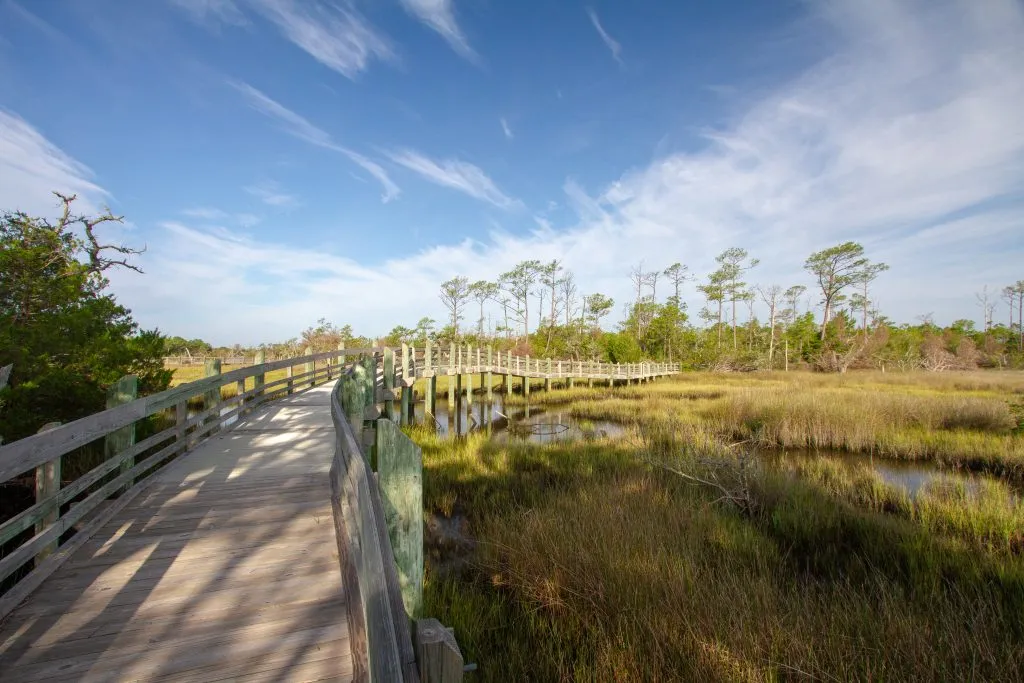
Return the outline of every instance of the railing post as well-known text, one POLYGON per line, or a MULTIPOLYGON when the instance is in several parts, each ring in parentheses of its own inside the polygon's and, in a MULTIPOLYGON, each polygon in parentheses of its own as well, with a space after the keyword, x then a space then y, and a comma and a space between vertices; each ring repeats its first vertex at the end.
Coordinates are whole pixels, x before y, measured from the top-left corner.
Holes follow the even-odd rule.
POLYGON ((408 417, 411 403, 410 396, 412 389, 409 383, 410 366, 409 361, 409 347, 407 343, 403 343, 401 347, 402 380, 401 395, 401 411, 400 420, 402 425, 409 424, 408 417))
MULTIPOLYGON (((339 375, 340 375, 346 362, 346 356, 344 353, 340 353, 338 357, 339 375)), ((345 350, 345 345, 344 340, 338 343, 337 351, 342 352, 345 350)))
MULTIPOLYGON (((106 409, 110 409, 136 399, 138 395, 138 378, 133 375, 125 375, 107 389, 106 409)), ((108 433, 104 440, 104 455, 107 460, 114 457, 119 453, 131 447, 135 442, 135 424, 133 423, 108 433)), ((120 464, 120 473, 125 473, 134 467, 134 458, 127 458, 120 464)), ((133 482, 126 482, 121 491, 127 491, 131 486, 133 482)))
POLYGON ((396 421, 394 395, 396 375, 394 352, 393 348, 387 347, 383 351, 384 395, 385 415, 390 421, 396 421))
MULTIPOLYGON (((58 494, 61 484, 62 455, 35 468, 35 499, 37 504, 58 494)), ((57 522, 59 515, 59 507, 54 500, 51 510, 35 524, 35 535, 40 534, 57 522)), ((35 556, 36 564, 45 559, 58 549, 59 538, 46 546, 35 556)), ((61 422, 51 422, 39 429, 38 433, 44 433, 60 426, 61 422)))
MULTIPOLYGON (((215 386, 204 393, 204 410, 213 409, 212 413, 203 423, 215 422, 219 417, 219 408, 221 395, 220 384, 216 384, 215 386)), ((207 378, 220 376, 221 372, 221 363, 220 359, 215 358, 206 360, 204 366, 204 374, 207 378)), ((216 430, 214 427, 206 436, 212 435, 216 430)))
POLYGON ((437 619, 422 619, 415 622, 415 649, 421 683, 460 683, 463 679, 464 661, 454 636, 450 631, 443 627, 437 619))
POLYGON ((293 395, 293 368, 290 364, 287 368, 287 395, 293 395))
MULTIPOLYGON (((261 371, 254 375, 254 394, 251 399, 251 403, 259 403, 263 395, 262 387, 265 385, 265 371, 261 371)), ((266 355, 265 350, 261 349, 256 352, 254 359, 254 364, 261 367, 266 361, 266 355)))
POLYGON ((187 400, 181 400, 175 404, 175 440, 179 447, 176 451, 179 454, 186 452, 190 446, 186 441, 187 407, 187 400))
MULTIPOLYGON (((305 372, 309 378, 309 388, 312 388, 315 384, 315 360, 305 362, 305 372)), ((305 355, 308 356, 312 355, 313 351, 311 347, 307 346, 305 350, 305 355)))

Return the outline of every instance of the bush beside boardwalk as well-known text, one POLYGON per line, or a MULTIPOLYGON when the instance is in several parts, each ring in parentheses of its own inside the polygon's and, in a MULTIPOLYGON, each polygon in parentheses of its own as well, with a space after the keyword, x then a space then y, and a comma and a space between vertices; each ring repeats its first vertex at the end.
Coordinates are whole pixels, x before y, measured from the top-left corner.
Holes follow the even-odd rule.
POLYGON ((416 431, 424 450, 427 513, 460 521, 468 542, 428 541, 427 608, 455 628, 468 660, 480 662, 479 680, 1024 680, 1024 549, 1020 498, 998 480, 969 491, 952 479, 932 482, 914 499, 868 472, 824 460, 753 467, 749 481, 751 507, 744 511, 722 500, 720 490, 692 483, 659 465, 712 479, 714 463, 739 456, 725 446, 737 423, 755 431, 751 419, 729 422, 730 394, 775 389, 796 398, 764 409, 779 424, 828 424, 831 404, 864 399, 850 410, 857 420, 848 429, 887 434, 979 434, 1011 456, 1020 452, 1019 405, 1024 383, 1020 373, 935 378, 928 376, 698 376, 615 390, 615 399, 598 389, 534 395, 540 401, 570 400, 571 411, 624 415, 636 426, 622 439, 548 446, 493 443, 478 435, 454 442, 416 431), (800 423, 798 412, 819 416, 800 423))

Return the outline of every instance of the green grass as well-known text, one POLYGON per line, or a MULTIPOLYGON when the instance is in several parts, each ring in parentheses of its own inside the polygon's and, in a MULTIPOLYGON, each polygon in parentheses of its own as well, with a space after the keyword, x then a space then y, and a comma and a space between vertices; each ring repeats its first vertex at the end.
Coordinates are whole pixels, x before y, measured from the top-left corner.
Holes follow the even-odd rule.
POLYGON ((1019 436, 1006 408, 1019 394, 1021 375, 940 378, 873 374, 859 377, 784 376, 779 373, 751 377, 696 375, 635 387, 536 393, 537 403, 571 400, 567 410, 584 419, 618 419, 634 426, 623 438, 552 445, 490 442, 481 436, 449 441, 424 430, 411 431, 424 451, 426 512, 464 521, 472 543, 457 548, 428 540, 425 610, 454 628, 467 660, 480 664, 473 680, 618 681, 703 680, 1024 680, 1024 508, 1003 481, 982 480, 970 487, 953 478, 938 477, 913 498, 868 469, 829 458, 754 461, 747 466, 750 506, 746 513, 724 502, 715 487, 694 484, 656 464, 731 484, 739 457, 727 442, 742 437, 776 447, 787 439, 806 446, 808 433, 824 443, 844 442, 849 450, 879 451, 879 443, 891 443, 891 454, 924 453, 959 462, 952 445, 966 445, 989 464, 1005 463, 1017 452, 1019 436))

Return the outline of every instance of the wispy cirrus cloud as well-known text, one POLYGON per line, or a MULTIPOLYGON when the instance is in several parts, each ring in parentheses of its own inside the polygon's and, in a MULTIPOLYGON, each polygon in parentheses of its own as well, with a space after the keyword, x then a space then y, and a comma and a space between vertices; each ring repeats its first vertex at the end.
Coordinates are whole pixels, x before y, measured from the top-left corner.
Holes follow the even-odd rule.
POLYGON ((110 198, 109 193, 95 182, 92 170, 66 153, 25 120, 13 112, 0 108, 0 210, 21 210, 31 215, 48 216, 55 214, 57 201, 52 191, 79 195, 77 208, 85 213, 94 211, 110 198))
POLYGON ((500 120, 501 127, 506 139, 512 140, 514 136, 513 133, 506 119, 503 116, 500 120))
POLYGON ((293 207, 300 205, 299 199, 294 195, 283 190, 280 184, 275 181, 265 181, 242 188, 248 193, 256 197, 269 206, 282 208, 293 207))
POLYGON ((233 0, 170 0, 172 4, 176 6, 187 14, 196 23, 207 26, 217 26, 221 24, 243 25, 247 23, 244 14, 233 0))
POLYGON ((479 55, 471 48, 466 37, 457 22, 453 0, 401 0, 402 4, 408 12, 416 16, 419 20, 442 36, 459 55, 473 63, 479 63, 479 55))
MULTIPOLYGON (((261 217, 251 213, 239 213, 233 214, 217 208, 200 206, 183 209, 180 213, 184 216, 210 222, 222 222, 226 221, 234 223, 243 228, 251 227, 258 224, 262 221, 261 217)), ((268 192, 267 188, 262 188, 264 192, 268 192)), ((256 194, 255 190, 249 194, 256 194)))
POLYGON ((193 207, 181 211, 182 215, 192 218, 196 218, 210 221, 217 220, 223 220, 229 217, 228 213, 222 210, 208 207, 193 207))
POLYGON ((416 173, 435 184, 454 189, 477 199, 488 202, 498 207, 506 210, 523 206, 521 202, 506 195, 497 186, 480 168, 470 163, 455 159, 435 161, 413 150, 403 149, 387 154, 394 162, 416 173))
POLYGON ((289 40, 322 64, 350 79, 354 79, 375 60, 388 61, 395 59, 395 54, 388 39, 374 27, 351 5, 345 7, 316 0, 249 0, 254 10, 276 25, 289 40))
POLYGON ((592 8, 588 7, 586 11, 593 25, 601 39, 611 52, 613 59, 621 65, 623 62, 621 58, 621 44, 609 35, 602 25, 596 11, 592 8))
POLYGON ((252 108, 277 121, 287 133, 310 144, 342 154, 362 168, 380 182, 383 188, 382 201, 386 203, 400 195, 400 188, 392 181, 383 167, 367 157, 335 142, 330 134, 311 123, 307 119, 285 107, 249 84, 229 80, 229 84, 244 96, 252 108))

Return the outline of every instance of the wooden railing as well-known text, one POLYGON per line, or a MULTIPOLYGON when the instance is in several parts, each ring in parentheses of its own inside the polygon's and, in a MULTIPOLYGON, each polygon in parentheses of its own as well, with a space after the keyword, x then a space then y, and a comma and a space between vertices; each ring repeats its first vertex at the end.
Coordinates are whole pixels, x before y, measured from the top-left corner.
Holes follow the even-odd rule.
POLYGON ((421 348, 403 344, 403 354, 408 353, 408 360, 403 365, 410 367, 410 376, 425 377, 437 375, 468 374, 482 372, 553 379, 570 378, 589 378, 624 381, 679 373, 681 366, 677 363, 661 363, 645 362, 626 364, 606 363, 594 361, 542 359, 514 355, 509 351, 504 353, 477 346, 452 344, 445 348, 428 343, 421 348))
POLYGON ((357 680, 411 683, 452 683, 462 680, 463 660, 453 634, 435 619, 417 619, 422 603, 423 545, 422 452, 387 415, 393 410, 395 365, 391 348, 379 356, 367 357, 346 370, 331 396, 331 413, 336 435, 336 446, 330 474, 338 545, 350 602, 349 623, 357 680), (376 405, 385 403, 385 415, 378 414, 376 405), (367 671, 358 670, 365 660, 367 671))
POLYGON ((63 425, 48 425, 44 431, 0 447, 0 483, 19 476, 35 474, 36 499, 33 505, 0 525, 0 547, 6 546, 6 553, 0 560, 0 583, 17 575, 17 581, 0 599, 0 618, 7 614, 98 529, 150 483, 151 475, 229 422, 275 398, 302 391, 337 377, 346 357, 381 350, 368 348, 339 350, 254 365, 220 374, 217 364, 211 364, 218 374, 120 405, 63 425), (112 444, 120 444, 112 456, 73 481, 61 485, 62 460, 82 448, 101 443, 108 454, 112 444), (136 443, 134 437, 135 425, 147 419, 159 430, 136 443), (221 401, 221 386, 236 385, 236 395, 221 401), (286 376, 267 383, 265 375, 276 370, 287 370, 286 376), (190 415, 189 403, 202 395, 203 405, 190 415), (62 539, 70 530, 77 530, 72 537, 62 539), (124 430, 131 431, 130 439, 124 439, 124 430))

